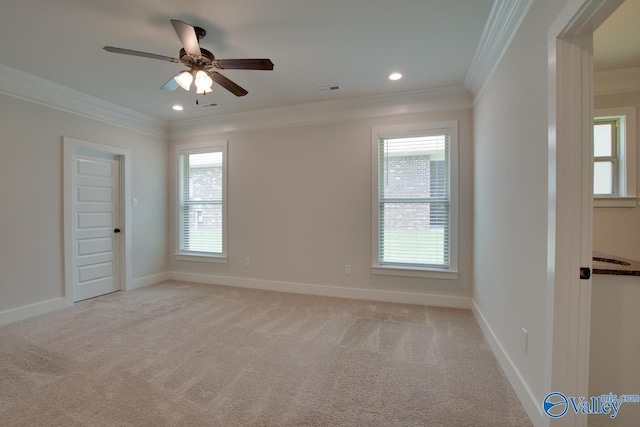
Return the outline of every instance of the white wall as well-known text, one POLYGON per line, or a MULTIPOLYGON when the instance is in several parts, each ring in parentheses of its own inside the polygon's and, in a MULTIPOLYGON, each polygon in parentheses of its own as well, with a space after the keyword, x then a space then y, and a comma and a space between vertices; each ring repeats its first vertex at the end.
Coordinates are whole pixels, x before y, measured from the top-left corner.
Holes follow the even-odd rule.
POLYGON ((0 94, 0 128, 2 132, 0 163, 0 312, 59 298, 64 296, 63 237, 63 172, 62 167, 63 137, 67 136, 93 142, 128 148, 132 153, 132 192, 139 200, 139 206, 132 209, 132 276, 134 280, 166 271, 167 223, 167 185, 168 144, 165 140, 0 94))
MULTIPOLYGON (((375 290, 465 297, 467 305, 471 294, 472 188, 472 112, 466 111, 416 114, 293 127, 223 133, 202 138, 172 138, 171 144, 228 139, 228 265, 175 261, 175 226, 172 227, 172 242, 170 250, 170 269, 175 272, 231 277, 238 284, 250 284, 245 279, 256 279, 297 284, 308 284, 369 291, 375 290), (460 274, 458 280, 425 279, 371 275, 372 192, 371 187, 371 127, 382 125, 459 119, 460 159, 460 274), (352 265, 352 275, 344 275, 344 264, 352 265), (251 258, 251 268, 244 268, 245 257, 251 258)), ((304 292, 311 288, 281 288, 304 292)), ((175 203, 175 190, 171 197, 175 203)))
MULTIPOLYGON (((594 250, 640 261, 640 207, 630 208, 610 208, 596 207, 594 211, 594 225, 593 244, 594 250)), ((636 106, 636 123, 640 123, 640 91, 622 94, 600 95, 595 97, 594 102, 595 109, 636 106)), ((639 158, 636 164, 640 166, 640 150, 638 154, 639 158)), ((636 132, 636 139, 640 134, 636 132)), ((640 173, 638 179, 640 185, 640 173)), ((636 145, 638 141, 633 141, 636 145)))
POLYGON ((478 309, 498 344, 498 356, 511 373, 510 378, 534 423, 548 422, 539 417, 540 403, 546 394, 544 380, 546 370, 550 369, 545 363, 547 352, 547 323, 553 309, 547 302, 547 125, 547 31, 566 1, 535 1, 502 60, 474 105, 474 269, 473 296, 478 309), (521 348, 521 328, 528 330, 528 353, 521 348))

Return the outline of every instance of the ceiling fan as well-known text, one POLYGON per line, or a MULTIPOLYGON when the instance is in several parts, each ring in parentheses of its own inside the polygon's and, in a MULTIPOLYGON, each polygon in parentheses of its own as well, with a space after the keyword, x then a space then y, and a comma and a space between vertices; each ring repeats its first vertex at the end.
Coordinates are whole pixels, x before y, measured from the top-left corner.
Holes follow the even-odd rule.
POLYGON ((198 42, 207 34, 203 28, 196 27, 179 20, 170 20, 183 46, 179 53, 179 59, 166 56, 109 46, 104 46, 105 51, 160 60, 186 65, 188 69, 180 72, 162 86, 160 90, 171 91, 176 90, 180 85, 184 90, 189 91, 192 83, 195 83, 196 94, 206 94, 212 92, 213 81, 239 97, 245 95, 249 92, 213 69, 217 69, 273 70, 274 66, 270 59, 216 59, 212 53, 200 47, 198 42))

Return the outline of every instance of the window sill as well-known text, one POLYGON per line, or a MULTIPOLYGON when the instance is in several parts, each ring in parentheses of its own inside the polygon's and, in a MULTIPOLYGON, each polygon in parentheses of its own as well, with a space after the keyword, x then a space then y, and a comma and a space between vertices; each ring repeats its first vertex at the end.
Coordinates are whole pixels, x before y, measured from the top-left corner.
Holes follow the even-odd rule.
POLYGON ((451 280, 458 280, 458 271, 448 270, 424 269, 403 267, 385 266, 372 266, 371 273, 378 275, 399 276, 423 278, 427 278, 451 280))
POLYGON ((606 196, 594 196, 594 207, 626 207, 626 208, 638 206, 638 197, 628 197, 606 196))
POLYGON ((175 256, 177 261, 202 262, 214 263, 225 264, 227 263, 227 258, 222 256, 204 255, 199 255, 180 253, 176 253, 175 256))

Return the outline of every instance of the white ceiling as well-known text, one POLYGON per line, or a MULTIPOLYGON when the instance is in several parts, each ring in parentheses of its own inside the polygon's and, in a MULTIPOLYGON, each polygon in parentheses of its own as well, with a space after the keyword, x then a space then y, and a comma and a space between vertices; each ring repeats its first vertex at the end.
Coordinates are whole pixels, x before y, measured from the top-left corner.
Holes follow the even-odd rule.
POLYGON ((594 32, 594 67, 596 71, 601 71, 640 66, 640 0, 627 0, 594 32))
POLYGON ((490 11, 492 0, 172 0, 2 0, 0 19, 0 63, 125 107, 165 120, 175 120, 342 98, 462 85, 490 11), (237 98, 218 86, 200 102, 219 102, 219 108, 195 107, 195 94, 183 91, 163 92, 158 88, 183 68, 172 63, 105 52, 102 47, 107 45, 177 57, 180 45, 169 19, 179 19, 208 30, 200 44, 220 58, 270 58, 275 64, 274 71, 227 70, 221 72, 249 91, 248 96, 237 98), (315 87, 339 83, 343 88, 340 92, 320 93, 315 87), (393 71, 400 71, 405 77, 395 83, 386 78, 393 71), (173 112, 170 107, 177 102, 185 106, 184 112, 173 112))

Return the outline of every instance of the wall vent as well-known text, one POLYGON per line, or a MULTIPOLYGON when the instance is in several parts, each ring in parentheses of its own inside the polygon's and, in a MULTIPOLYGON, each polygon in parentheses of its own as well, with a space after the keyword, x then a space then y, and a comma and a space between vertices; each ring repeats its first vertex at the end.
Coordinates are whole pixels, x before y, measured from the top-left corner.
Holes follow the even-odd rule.
POLYGON ((211 107, 216 107, 220 105, 216 103, 209 103, 207 104, 200 104, 199 103, 200 107, 206 108, 211 107))
POLYGON ((336 84, 335 84, 333 85, 332 85, 317 87, 317 90, 321 92, 325 92, 336 91, 341 90, 341 89, 340 85, 336 84))

